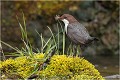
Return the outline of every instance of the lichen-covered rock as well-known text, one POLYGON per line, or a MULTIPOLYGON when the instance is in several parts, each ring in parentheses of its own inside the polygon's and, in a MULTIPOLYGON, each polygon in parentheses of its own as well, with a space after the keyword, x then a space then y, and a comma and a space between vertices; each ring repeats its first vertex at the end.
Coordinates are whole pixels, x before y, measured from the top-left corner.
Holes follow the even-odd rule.
POLYGON ((63 79, 63 78, 75 80, 82 80, 86 78, 88 80, 94 79, 97 80, 104 80, 98 71, 98 70, 95 69, 94 65, 93 65, 89 62, 83 58, 75 57, 74 58, 70 56, 68 57, 65 55, 57 55, 53 56, 50 62, 50 64, 46 67, 47 68, 39 72, 39 74, 41 78, 44 77, 48 78, 48 79, 53 77, 57 77, 56 76, 60 78, 62 78, 59 80, 63 79))
MULTIPOLYGON (((2 75, 6 75, 4 76, 3 77, 3 78, 6 77, 4 78, 13 79, 26 78, 30 76, 34 68, 34 64, 36 63, 35 58, 37 60, 38 59, 43 59, 43 56, 45 55, 41 54, 36 54, 34 57, 35 59, 25 56, 14 58, 16 59, 11 59, 11 58, 6 60, 2 62, 1 60, 0 65, 0 69, 2 73, 2 75)), ((42 60, 41 61, 39 64, 39 65, 43 63, 42 60)))
MULTIPOLYGON (((54 79, 57 80, 65 79, 70 80, 82 80, 86 79, 89 80, 93 79, 98 80, 104 80, 103 78, 98 71, 98 70, 95 69, 94 65, 93 65, 89 62, 83 58, 69 56, 63 55, 54 55, 51 59, 50 63, 47 66, 47 67, 40 71, 37 71, 36 74, 38 74, 40 79, 43 79, 44 78, 48 80, 54 79)), ((36 61, 38 65, 39 63, 39 67, 43 62, 44 54, 35 54, 32 58, 25 56, 22 57, 18 57, 14 59, 8 59, 4 61, 1 61, 0 64, 0 69, 2 73, 2 79, 23 79, 23 78, 25 79, 29 77, 33 72, 35 68, 35 66, 34 66, 36 63, 36 61)))

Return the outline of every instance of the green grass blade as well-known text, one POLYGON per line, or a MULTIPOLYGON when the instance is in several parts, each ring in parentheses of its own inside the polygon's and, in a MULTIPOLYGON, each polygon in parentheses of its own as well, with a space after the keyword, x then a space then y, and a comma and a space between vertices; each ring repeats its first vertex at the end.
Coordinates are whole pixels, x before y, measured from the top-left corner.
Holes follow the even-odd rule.
POLYGON ((47 41, 43 47, 44 50, 45 48, 48 44, 50 41, 52 37, 50 37, 47 41))
MULTIPOLYGON (((51 28, 47 26, 51 33, 53 38, 53 40, 55 44, 56 45, 57 45, 54 34, 53 33, 51 29, 49 29, 51 28)), ((56 48, 57 50, 57 47, 56 48)))
POLYGON ((57 39, 58 47, 57 54, 59 54, 59 46, 60 40, 59 42, 60 36, 59 35, 60 33, 59 28, 57 23, 58 35, 57 39))
POLYGON ((63 34, 63 40, 62 38, 63 42, 63 47, 62 45, 63 51, 63 56, 65 52, 65 32, 63 28, 62 29, 62 25, 58 19, 58 23, 60 24, 63 34))

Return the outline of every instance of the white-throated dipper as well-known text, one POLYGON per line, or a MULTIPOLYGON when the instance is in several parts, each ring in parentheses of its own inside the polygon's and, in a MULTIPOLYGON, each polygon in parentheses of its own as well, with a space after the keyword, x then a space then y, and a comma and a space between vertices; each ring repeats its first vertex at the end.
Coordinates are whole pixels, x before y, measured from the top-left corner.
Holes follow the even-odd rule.
POLYGON ((60 20, 64 22, 65 26, 65 31, 68 37, 74 44, 79 45, 82 47, 82 46, 86 46, 93 41, 97 41, 98 39, 95 37, 91 37, 88 32, 86 28, 73 17, 72 15, 68 14, 64 14, 61 16, 56 15, 55 19, 58 20, 60 20))

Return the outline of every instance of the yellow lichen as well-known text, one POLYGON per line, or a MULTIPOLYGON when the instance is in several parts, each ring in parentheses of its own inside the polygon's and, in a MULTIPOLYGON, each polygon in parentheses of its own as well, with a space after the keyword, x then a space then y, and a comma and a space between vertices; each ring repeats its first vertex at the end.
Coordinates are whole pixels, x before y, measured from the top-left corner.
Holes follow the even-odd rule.
MULTIPOLYGON (((23 57, 18 57, 14 59, 10 59, 12 58, 6 60, 2 62, 1 60, 0 64, 0 68, 1 72, 7 76, 7 78, 11 78, 12 77, 13 79, 14 75, 18 74, 16 75, 20 77, 17 78, 26 78, 30 75, 32 70, 34 69, 34 64, 37 62, 35 60, 31 58, 26 56, 21 56, 23 57)), ((41 59, 39 58, 43 58, 44 55, 42 54, 36 54, 35 57, 41 59)), ((42 61, 41 64, 43 63, 42 61)))
POLYGON ((85 78, 85 76, 88 78, 97 80, 101 80, 103 79, 99 72, 97 72, 99 71, 95 69, 94 65, 93 65, 89 62, 83 58, 76 57, 72 58, 74 57, 68 57, 64 55, 56 55, 54 56, 53 56, 51 60, 49 66, 48 64, 47 68, 41 71, 40 71, 39 75, 42 77, 51 78, 57 76, 63 78, 61 77, 65 77, 67 79, 71 79, 75 78, 76 80, 80 80, 85 78), (79 78, 81 79, 78 79, 79 78))
MULTIPOLYGON (((93 65, 89 62, 83 58, 68 56, 68 57, 65 55, 54 55, 51 59, 49 63, 46 68, 45 68, 42 70, 37 72, 38 75, 39 73, 39 78, 43 79, 43 78, 51 80, 52 79, 59 80, 63 79, 74 80, 82 80, 86 78, 88 80, 94 79, 97 80, 102 80, 103 78, 98 71, 98 70, 95 69, 94 65, 93 65)), ((40 65, 44 63, 43 62, 44 54, 40 53, 41 54, 35 54, 33 58, 32 58, 28 56, 24 56, 15 58, 16 59, 11 59, 11 58, 4 61, 1 61, 0 64, 0 69, 2 73, 5 77, 2 77, 8 79, 16 78, 18 79, 27 78, 31 75, 33 70, 34 70, 35 66, 34 66, 36 63, 36 61, 39 67, 40 65)))

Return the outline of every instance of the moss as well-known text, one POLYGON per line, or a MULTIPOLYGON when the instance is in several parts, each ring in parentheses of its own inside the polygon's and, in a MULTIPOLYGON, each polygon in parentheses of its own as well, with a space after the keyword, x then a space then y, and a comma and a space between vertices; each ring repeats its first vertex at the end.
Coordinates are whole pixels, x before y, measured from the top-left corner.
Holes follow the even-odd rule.
POLYGON ((49 66, 48 64, 47 68, 41 71, 40 71, 39 75, 42 77, 51 78, 57 76, 61 78, 63 78, 63 77, 67 79, 72 79, 74 80, 74 78, 80 80, 86 78, 90 79, 101 80, 103 79, 99 72, 97 72, 99 71, 95 69, 94 65, 93 65, 89 62, 83 58, 76 57, 72 58, 74 57, 68 57, 64 55, 56 55, 54 56, 53 56, 51 60, 49 66))
POLYGON ((72 77, 72 80, 105 80, 102 78, 95 78, 95 76, 91 76, 82 74, 83 75, 74 75, 76 76, 72 77))
MULTIPOLYGON (((51 80, 55 80, 53 79, 58 80, 64 79, 67 80, 65 79, 74 80, 81 80, 85 79, 89 80, 93 79, 98 80, 102 80, 103 78, 98 71, 98 70, 95 69, 94 65, 93 65, 89 62, 83 58, 75 57, 74 58, 69 56, 70 57, 68 57, 64 55, 54 55, 51 59, 51 60, 47 67, 43 70, 42 71, 38 71, 39 76, 41 76, 38 78, 44 78, 51 80)), ((11 59, 11 58, 4 61, 1 61, 0 64, 0 69, 2 73, 2 78, 9 79, 7 78, 11 79, 14 78, 19 79, 26 78, 30 76, 35 67, 34 65, 38 59, 39 65, 39 66, 43 63, 43 59, 44 55, 42 54, 35 54, 34 57, 35 59, 25 56, 16 58, 15 59, 11 59)))
MULTIPOLYGON (((2 62, 0 62, 0 69, 3 75, 6 75, 4 76, 11 79, 12 78, 26 78, 31 74, 33 69, 34 69, 34 64, 37 62, 31 58, 26 56, 21 56, 23 57, 18 57, 14 59, 10 59, 12 58, 6 60, 2 62)), ((35 58, 38 59, 36 58, 43 59, 43 54, 35 54, 35 58)), ((38 63, 40 64, 44 63, 42 62, 42 61, 38 63)))

